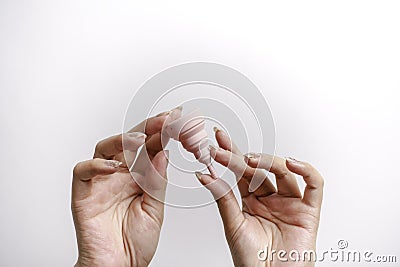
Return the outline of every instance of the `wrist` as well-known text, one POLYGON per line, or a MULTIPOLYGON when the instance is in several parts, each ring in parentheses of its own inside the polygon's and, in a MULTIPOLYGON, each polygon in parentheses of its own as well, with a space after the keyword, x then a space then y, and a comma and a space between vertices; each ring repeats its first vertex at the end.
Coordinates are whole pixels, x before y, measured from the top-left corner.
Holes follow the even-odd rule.
POLYGON ((83 259, 79 257, 77 261, 74 266, 75 267, 85 267, 100 266, 115 267, 119 267, 123 266, 123 267, 127 266, 132 267, 137 267, 140 265, 131 265, 130 263, 122 261, 120 259, 108 261, 100 260, 98 258, 94 258, 90 260, 88 259, 83 259))

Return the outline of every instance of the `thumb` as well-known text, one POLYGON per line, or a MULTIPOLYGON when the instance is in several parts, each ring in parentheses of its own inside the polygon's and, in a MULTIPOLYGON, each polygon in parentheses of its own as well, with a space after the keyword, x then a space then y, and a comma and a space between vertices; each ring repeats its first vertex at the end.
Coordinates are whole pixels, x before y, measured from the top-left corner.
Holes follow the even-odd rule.
POLYGON ((212 194, 217 203, 220 215, 224 224, 225 231, 228 235, 228 233, 234 233, 244 220, 244 217, 235 196, 232 191, 229 185, 223 180, 219 178, 215 179, 209 175, 196 172, 196 176, 202 185, 204 185, 212 194))

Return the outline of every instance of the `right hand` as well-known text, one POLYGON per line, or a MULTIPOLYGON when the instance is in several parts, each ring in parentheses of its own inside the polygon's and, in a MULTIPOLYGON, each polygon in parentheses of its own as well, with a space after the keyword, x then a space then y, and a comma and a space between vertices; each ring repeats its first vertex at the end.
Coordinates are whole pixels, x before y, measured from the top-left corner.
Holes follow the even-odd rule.
POLYGON ((247 266, 251 267, 258 266, 315 266, 313 261, 304 261, 292 262, 286 253, 287 262, 278 260, 276 252, 272 260, 260 261, 259 256, 259 251, 264 250, 266 246, 272 251, 284 250, 288 253, 292 250, 296 250, 301 254, 307 250, 315 250, 317 233, 319 222, 323 190, 323 178, 310 164, 291 159, 284 159, 265 154, 252 154, 245 158, 237 147, 233 144, 226 133, 219 130, 215 134, 220 148, 211 148, 211 156, 219 163, 227 167, 238 176, 238 186, 241 196, 243 206, 241 210, 235 197, 229 186, 221 179, 214 179, 209 175, 196 173, 200 182, 208 188, 216 199, 220 214, 224 225, 225 233, 235 266, 247 266), (267 177, 259 188, 254 192, 249 192, 249 182, 254 175, 260 174, 258 167, 276 174, 277 191, 267 177), (294 173, 303 176, 306 186, 303 196, 300 191, 294 173), (220 192, 229 192, 225 194, 220 192))

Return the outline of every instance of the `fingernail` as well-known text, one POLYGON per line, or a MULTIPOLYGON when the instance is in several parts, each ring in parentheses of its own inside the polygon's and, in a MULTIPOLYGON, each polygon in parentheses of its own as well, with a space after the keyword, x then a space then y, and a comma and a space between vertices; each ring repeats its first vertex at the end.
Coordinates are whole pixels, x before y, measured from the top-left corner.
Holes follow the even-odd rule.
POLYGON ((213 130, 216 134, 220 129, 219 128, 215 126, 214 128, 213 126, 213 130))
POLYGON ((260 153, 256 153, 250 152, 251 153, 247 153, 243 156, 250 160, 252 159, 256 159, 260 157, 261 155, 260 153))
POLYGON ((115 160, 107 160, 103 163, 109 167, 117 168, 122 165, 122 162, 115 160))
POLYGON ((146 138, 147 136, 147 135, 141 132, 130 132, 132 133, 128 133, 128 136, 132 138, 138 138, 136 139, 142 138, 146 138))
POLYGON ((202 173, 197 171, 196 170, 195 174, 197 178, 197 179, 201 181, 203 179, 201 177, 202 173))
POLYGON ((170 111, 164 111, 166 112, 162 112, 156 115, 156 117, 166 116, 170 114, 172 112, 170 111))
POLYGON ((174 108, 171 110, 171 111, 176 109, 182 111, 183 110, 183 106, 178 106, 174 108))
POLYGON ((209 145, 208 149, 209 147, 209 151, 211 151, 215 152, 220 148, 218 148, 213 145, 209 145))
POLYGON ((295 165, 302 167, 304 166, 302 162, 292 157, 286 157, 286 159, 290 164, 295 165))

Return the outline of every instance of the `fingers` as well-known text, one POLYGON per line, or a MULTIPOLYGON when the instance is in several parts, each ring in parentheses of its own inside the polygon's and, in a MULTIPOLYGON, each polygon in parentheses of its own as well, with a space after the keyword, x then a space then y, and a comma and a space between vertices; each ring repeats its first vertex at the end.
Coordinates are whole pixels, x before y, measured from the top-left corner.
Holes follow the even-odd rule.
POLYGON ((250 153, 246 155, 248 165, 255 168, 261 168, 271 172, 275 174, 278 191, 278 194, 289 197, 301 197, 301 193, 295 176, 286 166, 285 160, 279 157, 274 156, 266 154, 258 154, 250 153))
POLYGON ((172 111, 163 112, 154 117, 151 117, 143 121, 136 126, 134 127, 130 130, 127 132, 141 132, 146 134, 150 136, 151 135, 161 132, 164 122, 169 121, 171 121, 181 116, 182 107, 180 106, 170 110, 172 111))
POLYGON ((236 145, 225 132, 221 130, 216 127, 214 127, 215 136, 219 146, 224 149, 233 152, 234 154, 241 155, 242 155, 241 151, 239 149, 236 145))
MULTIPOLYGON (((222 156, 218 156, 218 154, 216 150, 215 152, 216 147, 210 146, 210 153, 212 157, 215 156, 217 157, 216 161, 224 166, 228 166, 231 159, 230 157, 232 152, 231 153, 229 149, 233 149, 233 145, 230 140, 220 129, 216 133, 216 137, 219 144, 223 146, 220 147, 226 148, 229 153, 223 154, 222 156)), ((242 169, 240 166, 236 167, 234 173, 236 177, 238 187, 240 194, 242 198, 248 196, 249 192, 248 191, 249 182, 245 179, 242 178, 245 168, 245 166, 242 167, 242 169)))
POLYGON ((210 145, 209 148, 211 157, 215 159, 215 161, 228 168, 238 176, 251 175, 254 173, 254 169, 249 167, 243 160, 243 156, 235 154, 232 152, 219 147, 217 147, 210 145))
MULTIPOLYGON (((163 125, 161 125, 161 132, 157 132, 150 136, 146 141, 145 145, 145 149, 142 149, 139 154, 130 171, 132 171, 141 175, 145 175, 146 169, 150 162, 155 156, 158 153, 163 150, 168 142, 169 138, 162 130, 163 125)), ((162 113, 156 116, 161 117, 167 116, 162 123, 166 124, 176 119, 181 116, 182 107, 177 107, 166 113, 162 113)))
POLYGON ((251 167, 244 161, 243 156, 235 154, 229 151, 223 149, 210 146, 210 153, 213 158, 219 163, 234 172, 236 176, 240 178, 242 177, 247 180, 246 185, 241 183, 240 179, 238 185, 242 197, 248 196, 249 192, 249 186, 248 181, 254 180, 260 181, 261 186, 255 191, 256 196, 266 196, 276 192, 276 190, 274 186, 271 182, 261 170, 257 169, 251 167))
POLYGON ((79 163, 74 167, 73 174, 74 179, 78 179, 82 181, 88 181, 96 177, 96 176, 113 174, 118 170, 122 163, 118 161, 114 160, 108 160, 96 158, 96 159, 87 160, 79 163))
MULTIPOLYGON (((100 158, 111 159, 118 154, 125 150, 136 152, 139 147, 143 144, 145 139, 149 136, 149 141, 148 149, 157 152, 162 149, 160 138, 161 130, 165 121, 175 119, 181 115, 181 107, 178 107, 170 111, 161 113, 154 117, 149 118, 143 121, 134 127, 125 134, 112 136, 99 142, 96 146, 94 158, 100 158), (154 134, 158 134, 157 138, 151 138, 154 134)), ((118 160, 123 160, 123 158, 118 158, 118 160)))
POLYGON ((116 135, 108 138, 101 141, 97 144, 95 149, 94 158, 101 158, 110 159, 124 150, 135 151, 144 143, 144 139, 149 135, 152 135, 156 133, 161 131, 164 122, 167 118, 170 112, 165 112, 145 120, 130 130, 125 134, 116 135))
POLYGON ((152 159, 157 153, 165 148, 169 140, 169 136, 164 133, 163 129, 164 125, 165 125, 180 117, 182 111, 182 107, 178 106, 170 111, 164 112, 159 114, 155 117, 147 120, 143 122, 136 127, 132 129, 141 130, 144 126, 146 129, 146 133, 150 135, 146 140, 145 145, 145 149, 141 150, 141 155, 138 156, 143 158, 143 155, 152 159))
POLYGON ((151 162, 158 153, 163 150, 163 147, 161 143, 161 134, 158 133, 153 135, 146 141, 145 146, 139 153, 135 161, 130 169, 132 171, 143 175, 146 173, 148 165, 152 164, 151 163, 151 162))
MULTIPOLYGON (((253 170, 254 173, 250 176, 243 179, 238 179, 238 186, 240 193, 242 197, 246 197, 251 192, 260 197, 263 196, 267 196, 271 194, 276 192, 274 187, 266 175, 260 170, 253 170)), ((225 132, 215 127, 214 128, 216 139, 220 147, 224 149, 232 152, 237 155, 242 155, 242 153, 236 145, 225 132)))
POLYGON ((143 209, 153 214, 157 214, 159 215, 163 214, 166 187, 167 185, 167 176, 168 154, 168 150, 164 151, 161 151, 156 154, 151 162, 148 167, 145 175, 142 180, 140 185, 143 186, 144 191, 143 198, 143 209))
POLYGON ((286 158, 286 164, 287 168, 294 173, 302 176, 306 184, 306 188, 305 189, 303 198, 303 202, 311 206, 316 208, 320 208, 322 202, 323 194, 323 188, 324 182, 323 178, 319 172, 312 166, 308 163, 296 160, 292 158, 286 158))
POLYGON ((226 232, 234 232, 241 224, 244 220, 244 216, 234 195, 232 191, 227 183, 221 179, 213 179, 210 175, 202 174, 196 171, 196 176, 202 185, 204 185, 212 194, 217 203, 220 214, 223 221, 226 232))
POLYGON ((109 175, 113 174, 119 170, 122 164, 123 163, 115 160, 109 160, 97 158, 89 160, 77 163, 73 170, 72 195, 72 200, 76 201, 87 198, 91 193, 93 184, 92 180, 109 175))
POLYGON ((164 113, 168 115, 162 115, 154 117, 149 118, 143 121, 128 131, 129 132, 140 132, 144 133, 148 135, 152 135, 158 132, 161 132, 161 130, 165 120, 166 120, 169 113, 164 113))
MULTIPOLYGON (((161 135, 160 133, 157 133, 153 135, 146 140, 145 147, 148 154, 150 158, 152 158, 160 151, 165 147, 168 141, 168 139, 164 140, 162 140, 161 135), (164 143, 161 142, 163 141, 164 143)), ((169 137, 164 137, 167 138, 169 137)))
POLYGON ((121 134, 109 137, 99 142, 96 146, 94 154, 94 158, 112 159, 116 155, 122 152, 124 149, 132 152, 136 152, 139 147, 144 143, 146 136, 145 134, 138 132, 133 132, 131 133, 121 134))

